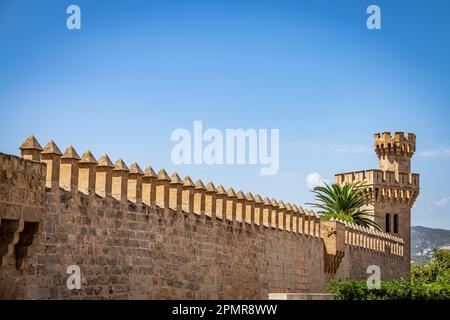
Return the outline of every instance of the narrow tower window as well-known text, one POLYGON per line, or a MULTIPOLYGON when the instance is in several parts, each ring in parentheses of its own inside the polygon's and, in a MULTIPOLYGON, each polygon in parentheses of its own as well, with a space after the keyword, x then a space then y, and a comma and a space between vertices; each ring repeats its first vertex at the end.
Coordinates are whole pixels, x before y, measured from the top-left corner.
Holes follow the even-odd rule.
POLYGON ((393 228, 394 226, 393 230, 394 228, 393 232, 395 233, 398 233, 399 232, 398 225, 398 214, 394 214, 394 225, 393 228))
POLYGON ((390 223, 391 216, 388 212, 385 217, 385 230, 386 232, 390 232, 391 231, 390 228, 391 230, 390 223))

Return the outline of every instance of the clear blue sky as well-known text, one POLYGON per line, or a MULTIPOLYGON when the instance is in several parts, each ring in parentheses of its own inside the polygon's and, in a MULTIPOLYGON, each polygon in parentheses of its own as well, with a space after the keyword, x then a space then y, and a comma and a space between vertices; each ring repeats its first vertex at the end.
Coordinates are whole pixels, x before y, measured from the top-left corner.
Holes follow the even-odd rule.
POLYGON ((18 146, 32 132, 43 145, 52 138, 63 149, 72 143, 80 154, 89 148, 97 158, 106 151, 114 161, 121 156, 129 164, 135 160, 143 167, 151 164, 157 171, 161 168, 220 184, 302 204, 312 200, 306 181, 307 174, 317 172, 331 182, 335 173, 377 167, 377 158, 372 149, 374 131, 411 131, 417 134, 418 149, 413 161, 413 170, 421 173, 421 194, 413 210, 413 225, 450 228, 450 57, 449 1, 312 1, 170 1, 42 1, 0 0, 0 151, 18 155, 18 146), (280 173, 275 176, 259 176, 259 166, 174 166, 170 158, 170 133, 177 128, 192 128, 194 120, 202 120, 205 128, 231 128, 280 129, 280 173), (382 30, 372 32, 366 28, 366 9, 369 4, 379 4, 382 12, 382 30), (66 7, 71 4, 80 5, 82 13, 82 30, 71 31, 66 28, 66 7))

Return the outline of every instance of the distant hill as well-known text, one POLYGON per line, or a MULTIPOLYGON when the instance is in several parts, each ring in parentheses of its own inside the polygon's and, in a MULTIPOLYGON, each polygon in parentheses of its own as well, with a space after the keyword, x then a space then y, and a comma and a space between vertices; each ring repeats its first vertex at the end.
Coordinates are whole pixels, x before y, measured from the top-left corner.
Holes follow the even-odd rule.
POLYGON ((432 256, 432 250, 435 248, 443 248, 450 249, 450 230, 440 229, 436 229, 419 226, 412 226, 411 242, 411 254, 412 260, 416 263, 422 264, 429 260, 432 256))

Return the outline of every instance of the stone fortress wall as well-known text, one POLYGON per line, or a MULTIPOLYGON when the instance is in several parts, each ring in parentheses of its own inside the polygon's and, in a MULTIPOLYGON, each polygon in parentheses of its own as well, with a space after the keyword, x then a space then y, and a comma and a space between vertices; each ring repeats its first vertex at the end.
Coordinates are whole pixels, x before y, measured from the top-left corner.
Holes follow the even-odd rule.
POLYGON ((300 206, 217 186, 210 182, 205 186, 200 179, 195 183, 188 177, 182 179, 175 173, 169 176, 163 168, 156 174, 150 166, 143 171, 136 162, 128 167, 120 158, 114 165, 106 154, 97 160, 88 150, 80 157, 70 145, 63 154, 52 140, 43 149, 32 135, 21 145, 21 158, 0 153, 0 296, 22 299, 80 299, 84 298, 133 299, 267 299, 269 293, 316 293, 325 291, 326 283, 331 279, 366 279, 368 265, 380 265, 383 279, 395 279, 408 276, 404 239, 395 234, 376 231, 337 221, 321 221, 317 214, 300 206), (68 290, 66 283, 68 276, 67 267, 71 265, 80 266, 82 274, 81 289, 68 290))

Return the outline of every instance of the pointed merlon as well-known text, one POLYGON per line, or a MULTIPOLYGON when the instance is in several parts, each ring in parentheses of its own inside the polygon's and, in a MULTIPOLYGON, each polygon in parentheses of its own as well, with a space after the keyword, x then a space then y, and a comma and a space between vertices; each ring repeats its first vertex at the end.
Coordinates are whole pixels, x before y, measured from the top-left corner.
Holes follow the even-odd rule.
POLYGON ((311 215, 311 216, 315 217, 319 217, 318 216, 315 212, 314 210, 309 210, 309 211, 311 215))
POLYGON ((65 151, 61 158, 64 159, 73 159, 80 160, 80 157, 74 148, 70 145, 65 151))
POLYGON ((271 200, 271 205, 275 207, 278 207, 279 205, 277 201, 273 198, 271 200))
POLYGON ((293 211, 293 209, 290 203, 288 201, 285 206, 288 211, 293 211))
POLYGON ((256 196, 255 194, 254 200, 255 198, 255 202, 260 204, 264 203, 264 201, 260 195, 258 193, 256 196))
POLYGON ((227 196, 229 197, 236 198, 237 196, 234 190, 232 189, 234 188, 229 187, 231 188, 228 188, 227 192, 227 196))
POLYGON ((286 209, 286 207, 283 201, 281 200, 277 202, 279 206, 279 209, 286 209))
POLYGON ((217 188, 217 194, 220 195, 226 195, 227 193, 225 189, 222 185, 219 185, 217 188))
POLYGON ((145 169, 144 173, 144 177, 156 178, 156 174, 151 166, 150 165, 145 169))
POLYGON ((245 194, 245 197, 247 201, 251 202, 255 202, 255 198, 253 196, 251 192, 249 192, 245 194))
POLYGON ((44 149, 42 152, 42 154, 53 154, 57 155, 62 156, 62 153, 56 144, 53 140, 50 140, 44 148, 44 149))
POLYGON ((130 166, 130 173, 141 175, 145 174, 144 173, 140 167, 136 162, 133 162, 130 166))
POLYGON ((186 176, 183 180, 183 186, 185 187, 189 187, 194 188, 195 186, 193 182, 189 176, 186 176))
POLYGON ((239 190, 236 195, 237 195, 237 199, 240 200, 245 200, 245 196, 242 190, 239 190))
POLYGON ((209 192, 217 192, 217 190, 213 183, 211 182, 209 182, 206 187, 206 191, 209 192))
POLYGON ((105 154, 98 160, 98 166, 101 167, 107 167, 114 168, 114 166, 112 162, 108 156, 109 155, 105 154))
POLYGON ((92 153, 88 150, 82 155, 80 162, 81 163, 98 164, 97 160, 95 158, 92 153))
POLYGON ((195 189, 198 190, 204 190, 206 189, 202 181, 200 179, 196 181, 195 184, 195 189))
POLYGON ((124 159, 119 159, 115 162, 113 171, 122 171, 129 172, 129 169, 123 160, 124 159))
POLYGON ((37 140, 34 136, 35 135, 30 135, 22 144, 19 149, 22 150, 32 149, 41 151, 43 150, 41 146, 37 140))
POLYGON ((182 185, 183 183, 183 182, 177 173, 176 172, 172 174, 170 178, 171 180, 171 184, 176 185, 182 185))
POLYGON ((271 207, 272 204, 269 198, 267 197, 265 197, 264 200, 264 205, 269 206, 270 205, 271 207))
POLYGON ((164 181, 169 181, 171 180, 167 173, 165 169, 161 169, 158 173, 157 176, 157 180, 164 181))
POLYGON ((298 207, 294 204, 292 205, 292 209, 295 213, 299 213, 300 212, 298 207))

